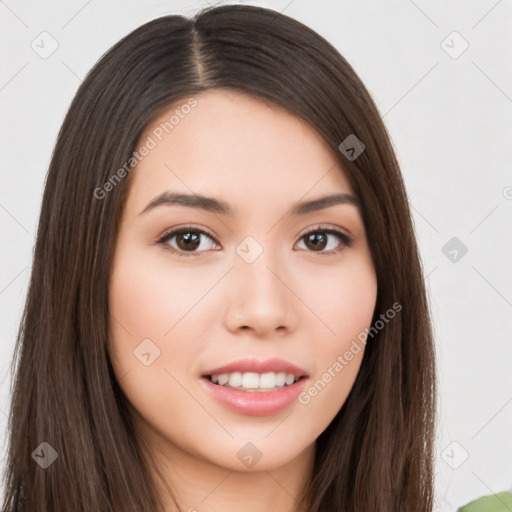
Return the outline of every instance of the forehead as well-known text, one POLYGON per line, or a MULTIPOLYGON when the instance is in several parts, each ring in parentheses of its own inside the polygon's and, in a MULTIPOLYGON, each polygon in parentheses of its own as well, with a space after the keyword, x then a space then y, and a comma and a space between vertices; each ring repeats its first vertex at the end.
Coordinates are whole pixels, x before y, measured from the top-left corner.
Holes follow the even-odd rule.
POLYGON ((272 199, 289 204, 291 200, 336 191, 353 193, 343 170, 320 135, 304 121, 279 107, 265 103, 254 97, 241 93, 225 90, 214 90, 194 96, 195 106, 184 108, 193 104, 185 98, 160 114, 148 125, 137 146, 147 145, 153 147, 135 168, 130 195, 138 204, 166 190, 201 193, 226 197, 236 195, 241 203, 258 198, 268 200, 272 199))

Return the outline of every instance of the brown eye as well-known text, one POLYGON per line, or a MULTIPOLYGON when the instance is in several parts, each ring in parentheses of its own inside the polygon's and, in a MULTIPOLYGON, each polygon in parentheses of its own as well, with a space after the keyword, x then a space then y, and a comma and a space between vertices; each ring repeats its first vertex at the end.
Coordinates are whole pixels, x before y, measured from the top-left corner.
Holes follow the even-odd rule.
POLYGON ((177 244, 180 250, 194 250, 198 248, 200 244, 201 240, 200 239, 201 235, 198 236, 197 233, 183 232, 175 235, 177 244))
POLYGON ((210 248, 208 242, 203 240, 210 240, 215 245, 213 238, 206 232, 198 228, 186 227, 171 231, 165 234, 157 243, 162 245, 168 250, 180 256, 185 255, 183 256, 195 255, 208 249, 212 248, 210 242, 210 248), (203 250, 196 250, 200 248, 203 250))
POLYGON ((318 227, 313 231, 307 233, 301 237, 301 241, 304 240, 304 244, 309 251, 318 253, 322 255, 327 255, 339 252, 346 247, 350 247, 354 240, 344 233, 335 229, 318 227), (338 244, 334 241, 330 242, 329 238, 338 239, 338 244))
POLYGON ((328 238, 325 233, 321 232, 314 232, 305 236, 306 244, 307 247, 313 250, 323 250, 327 244, 328 238))

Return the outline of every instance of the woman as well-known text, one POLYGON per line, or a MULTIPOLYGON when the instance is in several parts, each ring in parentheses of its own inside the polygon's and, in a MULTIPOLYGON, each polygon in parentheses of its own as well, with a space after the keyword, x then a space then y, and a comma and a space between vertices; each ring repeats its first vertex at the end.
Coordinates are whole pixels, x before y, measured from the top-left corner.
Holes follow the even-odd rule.
POLYGON ((422 270, 404 184, 387 132, 368 91, 344 58, 322 37, 293 19, 268 9, 237 5, 206 9, 191 19, 170 15, 146 23, 119 42, 95 65, 79 89, 61 128, 46 181, 29 291, 13 364, 17 364, 9 425, 10 435, 4 508, 13 511, 241 510, 319 511, 431 511, 433 506, 433 460, 436 382, 433 339, 422 270))

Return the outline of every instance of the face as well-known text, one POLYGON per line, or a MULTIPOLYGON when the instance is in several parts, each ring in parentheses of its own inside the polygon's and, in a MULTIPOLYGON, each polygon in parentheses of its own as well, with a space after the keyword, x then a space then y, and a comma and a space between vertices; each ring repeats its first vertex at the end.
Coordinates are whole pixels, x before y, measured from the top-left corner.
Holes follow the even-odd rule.
POLYGON ((238 471, 268 470, 286 465, 311 447, 343 406, 359 370, 365 347, 354 350, 354 339, 371 324, 377 293, 376 277, 359 206, 348 201, 298 208, 299 204, 334 195, 355 195, 342 170, 319 135, 300 119, 248 96, 228 91, 211 91, 195 96, 195 107, 179 109, 185 100, 151 123, 137 145, 149 147, 132 172, 112 269, 109 297, 112 320, 109 353, 116 376, 129 402, 139 433, 162 453, 189 456, 201 463, 238 471), (165 126, 177 109, 180 114, 165 126))

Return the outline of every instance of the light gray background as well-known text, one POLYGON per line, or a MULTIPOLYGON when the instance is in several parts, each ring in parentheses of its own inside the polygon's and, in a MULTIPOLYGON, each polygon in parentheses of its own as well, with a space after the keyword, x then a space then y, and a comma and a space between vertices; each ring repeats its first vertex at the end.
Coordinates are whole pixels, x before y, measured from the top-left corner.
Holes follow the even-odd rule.
MULTIPOLYGON (((452 511, 476 497, 512 488, 512 269, 512 174, 510 169, 512 146, 512 4, 511 0, 459 1, 394 0, 390 1, 287 1, 245 2, 269 7, 300 20, 328 39, 350 62, 370 90, 390 131, 402 168, 414 216, 432 308, 438 356, 440 395, 439 433, 437 453, 437 511, 452 511), (456 248, 442 249, 454 236, 469 249, 465 256, 456 248)), ((0 365, 0 433, 5 436, 10 389, 8 368, 26 293, 44 180, 56 136, 71 100, 84 76, 107 49, 130 31, 157 16, 174 13, 191 15, 207 2, 115 0, 28 1, 0 0, 1 58, 0 66, 1 150, 0 228, 2 235, 0 281, 2 359, 0 365), (43 59, 31 46, 42 52, 51 48, 50 36, 39 35, 46 30, 59 45, 53 54, 43 59)))

